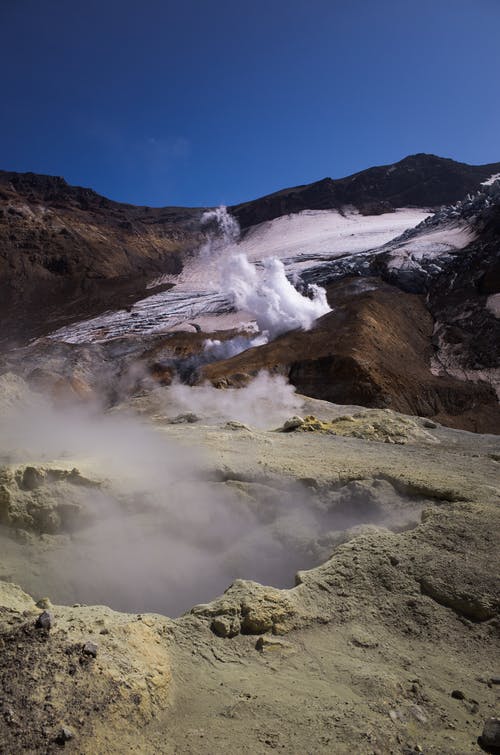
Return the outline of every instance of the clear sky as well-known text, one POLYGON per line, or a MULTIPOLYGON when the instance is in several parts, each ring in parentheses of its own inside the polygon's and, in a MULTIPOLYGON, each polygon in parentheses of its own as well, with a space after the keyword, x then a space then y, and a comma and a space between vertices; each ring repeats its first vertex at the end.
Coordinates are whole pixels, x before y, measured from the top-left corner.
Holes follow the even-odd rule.
POLYGON ((0 0, 0 168, 62 175, 72 184, 88 186, 114 199, 149 205, 208 205, 237 203, 281 188, 329 177, 339 177, 376 164, 390 163, 414 152, 429 152, 472 163, 500 161, 500 0, 0 0))

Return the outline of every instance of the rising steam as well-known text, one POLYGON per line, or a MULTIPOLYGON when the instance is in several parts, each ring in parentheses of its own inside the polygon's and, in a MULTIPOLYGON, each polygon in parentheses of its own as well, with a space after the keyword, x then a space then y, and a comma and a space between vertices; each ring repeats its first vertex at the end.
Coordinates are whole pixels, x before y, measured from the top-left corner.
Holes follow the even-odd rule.
MULTIPOLYGON (((345 537, 341 531, 364 522, 391 526, 400 510, 398 525, 407 523, 419 508, 402 506, 399 494, 385 480, 353 482, 323 490, 266 474, 261 462, 263 451, 277 462, 277 445, 288 446, 287 438, 219 423, 216 428, 196 425, 189 430, 176 424, 157 429, 129 414, 107 414, 82 408, 58 410, 42 397, 30 393, 21 378, 0 377, 0 542, 2 577, 17 582, 36 597, 47 595, 55 602, 101 603, 132 612, 148 610, 174 615, 220 594, 236 577, 290 588, 296 569, 310 567, 328 558, 336 544, 345 537), (245 470, 243 475, 228 467, 244 454, 245 470), (26 483, 26 465, 34 471, 26 483), (63 524, 71 513, 73 525, 63 524), (193 446, 194 439, 206 449, 193 446)), ((262 375, 248 388, 238 392, 180 386, 171 396, 190 409, 218 413, 221 418, 240 418, 270 426, 273 410, 293 411, 300 400, 282 379, 262 375)))
POLYGON ((211 234, 203 250, 204 255, 216 254, 220 260, 219 271, 219 285, 222 291, 229 296, 236 308, 248 312, 254 318, 263 337, 268 341, 283 333, 296 328, 310 329, 316 319, 330 311, 324 288, 313 285, 309 286, 305 295, 301 294, 287 278, 283 263, 275 257, 265 259, 261 266, 251 263, 245 255, 238 251, 236 244, 239 237, 239 227, 235 218, 230 215, 224 206, 205 213, 202 217, 202 223, 210 229, 216 229, 218 234, 211 234))

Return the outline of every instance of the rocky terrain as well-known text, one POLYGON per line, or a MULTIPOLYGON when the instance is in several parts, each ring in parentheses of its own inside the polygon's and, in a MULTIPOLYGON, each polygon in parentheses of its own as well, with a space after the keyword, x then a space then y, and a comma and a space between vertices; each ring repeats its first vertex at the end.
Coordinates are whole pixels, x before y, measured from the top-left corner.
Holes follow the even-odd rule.
POLYGON ((182 267, 182 255, 199 242, 198 226, 194 221, 200 217, 202 211, 185 208, 160 208, 136 207, 111 201, 89 189, 69 186, 63 178, 26 173, 22 174, 0 171, 0 312, 4 326, 0 338, 5 342, 46 333, 62 324, 106 310, 115 303, 124 307, 139 297, 153 279, 164 273, 179 271, 182 267))
POLYGON ((500 164, 470 166, 424 154, 347 177, 290 189, 226 210, 142 208, 119 204, 57 178, 0 172, 0 645, 0 753, 230 753, 359 753, 363 755, 464 754, 500 751, 499 688, 500 573, 497 554, 500 531, 500 325, 500 164))
MULTIPOLYGON (((150 526, 186 537, 164 496, 138 510, 123 498, 123 476, 130 460, 120 445, 121 475, 107 467, 106 495, 118 496, 120 506, 107 530, 101 521, 113 562, 103 560, 95 539, 95 498, 87 493, 100 490, 102 495, 101 442, 97 425, 93 435, 94 452, 69 445, 63 462, 51 457, 51 446, 46 442, 43 456, 23 437, 24 449, 2 466, 3 582, 0 582, 0 638, 2 643, 0 748, 6 752, 54 752, 63 747, 72 753, 137 751, 148 753, 232 751, 236 742, 243 752, 441 753, 489 752, 488 739, 479 739, 498 709, 498 565, 500 447, 495 437, 450 430, 423 419, 302 399, 301 413, 308 418, 281 424, 282 432, 202 416, 175 423, 161 394, 134 400, 135 411, 154 420, 159 447, 172 454, 172 442, 193 454, 194 447, 203 446, 203 475, 193 465, 182 472, 170 495, 190 481, 198 486, 198 499, 213 506, 207 488, 200 499, 200 485, 216 489, 218 502, 229 493, 230 508, 205 524, 205 542, 217 536, 216 547, 231 563, 234 547, 239 555, 249 549, 247 567, 224 571, 228 589, 218 598, 204 581, 204 573, 184 564, 182 588, 176 587, 175 569, 154 564, 156 583, 152 592, 146 557, 133 557, 150 526), (204 601, 176 620, 147 611, 172 606, 173 591, 192 591, 189 578, 205 589, 204 601), (259 529, 235 530, 235 510, 255 511, 259 529), (83 605, 106 594, 114 609, 83 605), (112 536, 114 530, 128 549, 125 559, 112 536), (136 541, 128 542, 128 526, 138 533, 136 541), (33 597, 9 582, 19 582, 33 597)), ((26 385, 11 380, 10 400, 26 402, 26 385)), ((185 524, 189 538, 196 537, 194 520, 185 524)), ((151 478, 141 483, 152 494, 151 478)))
MULTIPOLYGON (((63 325, 96 315, 112 308, 129 307, 146 292, 147 288, 165 274, 178 274, 187 258, 201 243, 203 236, 200 224, 203 208, 149 208, 122 204, 98 195, 92 189, 69 186, 63 178, 35 174, 0 171, 0 312, 4 325, 0 340, 21 343, 31 336, 45 335, 63 325)), ((468 193, 477 191, 481 183, 500 172, 500 163, 472 166, 430 155, 413 155, 393 165, 372 168, 342 179, 326 179, 313 184, 284 190, 230 209, 244 231, 264 221, 305 210, 343 210, 347 205, 369 215, 385 214, 401 207, 435 208, 462 200, 468 193)))

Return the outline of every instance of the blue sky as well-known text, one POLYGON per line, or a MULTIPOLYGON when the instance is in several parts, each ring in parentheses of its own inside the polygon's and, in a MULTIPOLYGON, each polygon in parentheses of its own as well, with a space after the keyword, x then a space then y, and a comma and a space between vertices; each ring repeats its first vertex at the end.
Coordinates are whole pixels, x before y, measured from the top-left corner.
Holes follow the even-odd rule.
POLYGON ((282 188, 330 176, 339 177, 376 164, 391 163, 413 152, 429 152, 472 163, 500 161, 500 0, 211 0, 0 0, 0 56, 3 75, 0 99, 0 168, 63 175, 70 183, 89 186, 112 199, 150 205, 208 205, 237 203, 282 188))

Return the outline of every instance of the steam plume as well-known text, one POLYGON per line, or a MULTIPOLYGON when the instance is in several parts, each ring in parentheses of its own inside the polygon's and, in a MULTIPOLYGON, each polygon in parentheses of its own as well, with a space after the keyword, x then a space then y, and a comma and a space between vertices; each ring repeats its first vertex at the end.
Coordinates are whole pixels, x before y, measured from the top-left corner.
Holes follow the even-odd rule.
POLYGON ((330 311, 325 290, 317 285, 309 286, 306 296, 302 295, 287 278, 283 263, 279 259, 272 257, 264 260, 260 267, 250 262, 244 253, 238 252, 239 227, 235 218, 230 215, 225 207, 220 207, 214 210, 207 212, 202 216, 202 223, 210 228, 214 227, 220 232, 218 236, 212 235, 204 248, 204 254, 210 254, 216 251, 220 259, 219 286, 232 300, 237 309, 249 312, 255 320, 260 331, 268 341, 281 334, 295 328, 310 329, 314 320, 330 311))

